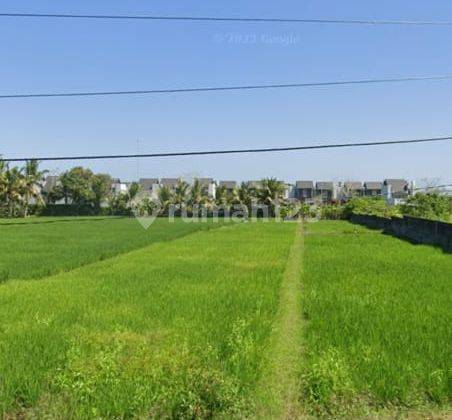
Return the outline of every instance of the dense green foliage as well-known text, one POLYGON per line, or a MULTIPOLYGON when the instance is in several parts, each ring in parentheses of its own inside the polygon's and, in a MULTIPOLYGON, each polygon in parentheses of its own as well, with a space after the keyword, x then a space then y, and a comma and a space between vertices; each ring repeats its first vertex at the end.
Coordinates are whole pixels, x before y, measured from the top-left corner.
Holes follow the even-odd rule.
POLYGON ((398 407, 416 408, 442 406, 447 408, 451 397, 451 317, 452 257, 430 246, 415 246, 401 240, 343 222, 321 222, 307 225, 303 270, 303 308, 306 325, 302 399, 312 413, 330 416, 346 412, 360 416, 364 411, 398 407))
POLYGON ((320 214, 322 219, 332 220, 336 220, 344 218, 346 214, 345 208, 346 207, 340 204, 326 204, 322 206, 320 210, 320 214))
POLYGON ((40 192, 42 181, 46 171, 40 171, 36 161, 27 161, 23 168, 14 167, 10 168, 6 163, 0 160, 0 217, 16 217, 20 216, 25 217, 29 215, 30 209, 35 209, 44 203, 40 192))
POLYGON ((435 192, 430 193, 417 193, 413 196, 408 197, 405 203, 400 206, 400 211, 405 215, 436 220, 443 220, 448 221, 449 217, 452 213, 450 207, 450 198, 435 192))
POLYGON ((397 207, 388 205, 384 198, 380 197, 354 197, 345 204, 344 211, 344 215, 349 216, 353 214, 358 214, 371 215, 383 217, 389 217, 400 216, 400 214, 397 207))
POLYGON ((65 418, 119 418, 137 416, 163 418, 209 418, 214 415, 239 417, 253 410, 253 396, 261 371, 274 317, 278 308, 278 293, 290 246, 293 240, 294 224, 258 223, 243 223, 205 232, 198 232, 172 241, 162 242, 130 253, 37 281, 11 281, 0 286, 0 412, 8 417, 65 418))
POLYGON ((175 219, 173 224, 163 219, 156 219, 148 230, 143 229, 135 219, 129 218, 48 218, 44 218, 0 220, 0 284, 8 279, 23 278, 37 278, 49 275, 60 271, 69 270, 82 265, 94 262, 156 242, 173 239, 201 229, 208 229, 220 225, 209 223, 191 223, 175 219))

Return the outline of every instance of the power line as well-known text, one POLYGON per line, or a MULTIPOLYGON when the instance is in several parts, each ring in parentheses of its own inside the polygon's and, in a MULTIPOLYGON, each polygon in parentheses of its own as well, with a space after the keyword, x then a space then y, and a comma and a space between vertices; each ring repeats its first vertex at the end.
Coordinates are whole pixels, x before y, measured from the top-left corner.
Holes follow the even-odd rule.
POLYGON ((34 160, 41 161, 87 160, 114 159, 139 158, 173 157, 182 156, 195 156, 214 155, 233 154, 256 153, 279 152, 335 148, 358 147, 404 144, 423 143, 431 142, 448 141, 452 140, 452 136, 442 137, 417 139, 384 141, 378 141, 359 143, 350 143, 328 144, 290 147, 267 148, 249 149, 238 149, 222 150, 200 151, 174 152, 160 153, 138 154, 110 155, 76 156, 42 157, 8 158, 2 159, 0 156, 0 161, 9 162, 17 162, 34 160))
POLYGON ((424 187, 420 187, 414 188, 415 192, 417 190, 423 190, 436 189, 443 188, 452 187, 452 184, 442 184, 444 185, 428 186, 424 187))
POLYGON ((452 26, 452 22, 446 21, 426 21, 404 20, 381 20, 359 19, 317 19, 279 18, 231 17, 222 17, 206 16, 202 17, 190 16, 165 16, 143 15, 107 15, 97 14, 93 15, 81 14, 59 14, 51 13, 47 14, 35 13, 0 13, 0 17, 29 18, 45 18, 68 19, 90 19, 113 20, 140 20, 163 21, 183 21, 218 22, 265 23, 288 23, 311 24, 334 24, 357 25, 398 25, 421 26, 452 26))
POLYGON ((80 92, 35 93, 9 94, 1 94, 0 99, 38 98, 53 97, 75 97, 98 96, 129 95, 158 94, 185 93, 215 92, 222 91, 260 90, 267 89, 295 88, 318 87, 323 87, 345 85, 374 84, 422 81, 444 80, 448 80, 452 79, 452 75, 441 75, 437 76, 419 76, 394 78, 372 79, 336 81, 297 83, 283 84, 249 85, 237 86, 203 87, 165 89, 138 90, 124 91, 102 91, 80 92))

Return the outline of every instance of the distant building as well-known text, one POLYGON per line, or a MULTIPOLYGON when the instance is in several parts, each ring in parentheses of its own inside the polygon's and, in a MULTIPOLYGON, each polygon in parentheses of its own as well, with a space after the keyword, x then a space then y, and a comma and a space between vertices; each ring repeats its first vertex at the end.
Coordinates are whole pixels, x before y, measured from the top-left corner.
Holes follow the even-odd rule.
POLYGON ((293 190, 293 198, 303 202, 309 202, 313 200, 315 194, 314 183, 313 181, 303 181, 299 180, 301 181, 296 181, 295 186, 293 190))
POLYGON ((346 200, 351 198, 353 197, 362 196, 364 191, 362 183, 357 181, 347 181, 346 183, 345 181, 341 190, 341 198, 346 200))
POLYGON ((333 182, 317 182, 316 185, 315 195, 322 200, 323 203, 329 203, 337 198, 337 194, 335 186, 333 182))
POLYGON ((199 178, 199 181, 202 187, 206 189, 208 194, 210 198, 215 198, 216 192, 216 182, 212 179, 214 178, 199 178))
POLYGON ((364 183, 364 195, 367 196, 381 196, 382 194, 382 182, 372 181, 368 181, 364 183))
POLYGON ((384 179, 382 187, 382 196, 387 200, 388 204, 395 205, 404 202, 406 198, 407 198, 411 191, 408 181, 401 179, 384 179))
POLYGON ((58 184, 59 180, 59 176, 54 175, 50 175, 45 178, 42 188, 42 192, 48 193, 58 184))
POLYGON ((235 190, 237 186, 237 182, 235 181, 220 181, 219 183, 219 187, 224 187, 226 191, 228 194, 232 194, 234 190, 235 190))
POLYGON ((117 195, 123 193, 127 193, 128 191, 128 184, 124 182, 120 182, 122 181, 118 178, 112 178, 111 189, 112 194, 117 195))
POLYGON ((140 187, 140 193, 143 194, 148 197, 152 200, 157 200, 158 196, 159 184, 159 180, 156 178, 141 178, 138 183, 139 183, 140 187))
POLYGON ((246 184, 249 187, 247 188, 256 189, 260 189, 262 186, 262 181, 250 180, 252 181, 247 181, 246 184))
POLYGON ((177 178, 162 178, 160 181, 160 186, 169 188, 171 191, 175 191, 174 190, 179 181, 179 179, 177 178))
MULTIPOLYGON (((49 198, 49 194, 58 184, 59 186, 59 178, 61 177, 54 175, 50 175, 45 178, 45 179, 41 189, 41 194, 45 202, 49 204, 50 202, 49 198)), ((57 200, 54 204, 64 204, 65 200, 63 199, 59 199, 61 200, 57 200)))

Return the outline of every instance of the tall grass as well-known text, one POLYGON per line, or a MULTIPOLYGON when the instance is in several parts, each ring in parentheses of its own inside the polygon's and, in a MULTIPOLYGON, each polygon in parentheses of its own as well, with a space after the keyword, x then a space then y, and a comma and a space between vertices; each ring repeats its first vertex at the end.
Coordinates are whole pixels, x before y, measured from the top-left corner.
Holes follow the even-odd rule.
POLYGON ((451 368, 452 316, 451 311, 452 257, 430 246, 416 246, 402 240, 344 222, 324 222, 308 225, 305 243, 304 272, 303 280, 304 290, 303 306, 306 323, 305 355, 303 361, 303 380, 302 399, 312 413, 329 415, 356 410, 373 410, 397 406, 414 409, 430 407, 448 407, 451 396, 451 368))
POLYGON ((6 219, 0 220, 0 283, 17 278, 39 278, 78 267, 85 264, 105 259, 115 255, 151 244, 155 242, 170 240, 197 231, 219 226, 221 224, 187 222, 177 219, 171 224, 165 219, 157 219, 148 230, 143 229, 139 223, 133 218, 110 218, 102 217, 92 218, 37 218, 21 220, 13 219, 6 219))
POLYGON ((253 408, 250 402, 260 374, 273 320, 278 308, 279 288, 296 225, 268 223, 243 224, 193 234, 168 242, 160 242, 130 253, 38 281, 9 281, 0 287, 0 413, 12 416, 75 418, 102 417, 180 417, 243 416, 253 408))

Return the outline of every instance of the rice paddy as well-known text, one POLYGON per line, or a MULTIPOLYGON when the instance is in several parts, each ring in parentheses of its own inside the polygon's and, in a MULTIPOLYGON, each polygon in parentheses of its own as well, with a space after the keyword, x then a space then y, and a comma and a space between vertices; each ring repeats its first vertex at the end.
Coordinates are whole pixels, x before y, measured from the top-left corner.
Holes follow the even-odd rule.
POLYGON ((6 418, 171 418, 248 417, 271 418, 363 416, 378 413, 412 412, 449 414, 451 391, 451 256, 430 246, 415 246, 401 240, 343 222, 295 223, 190 223, 158 219, 146 232, 134 219, 38 219, 23 223, 0 222, 0 270, 3 282, 0 286, 0 412, 6 418))

